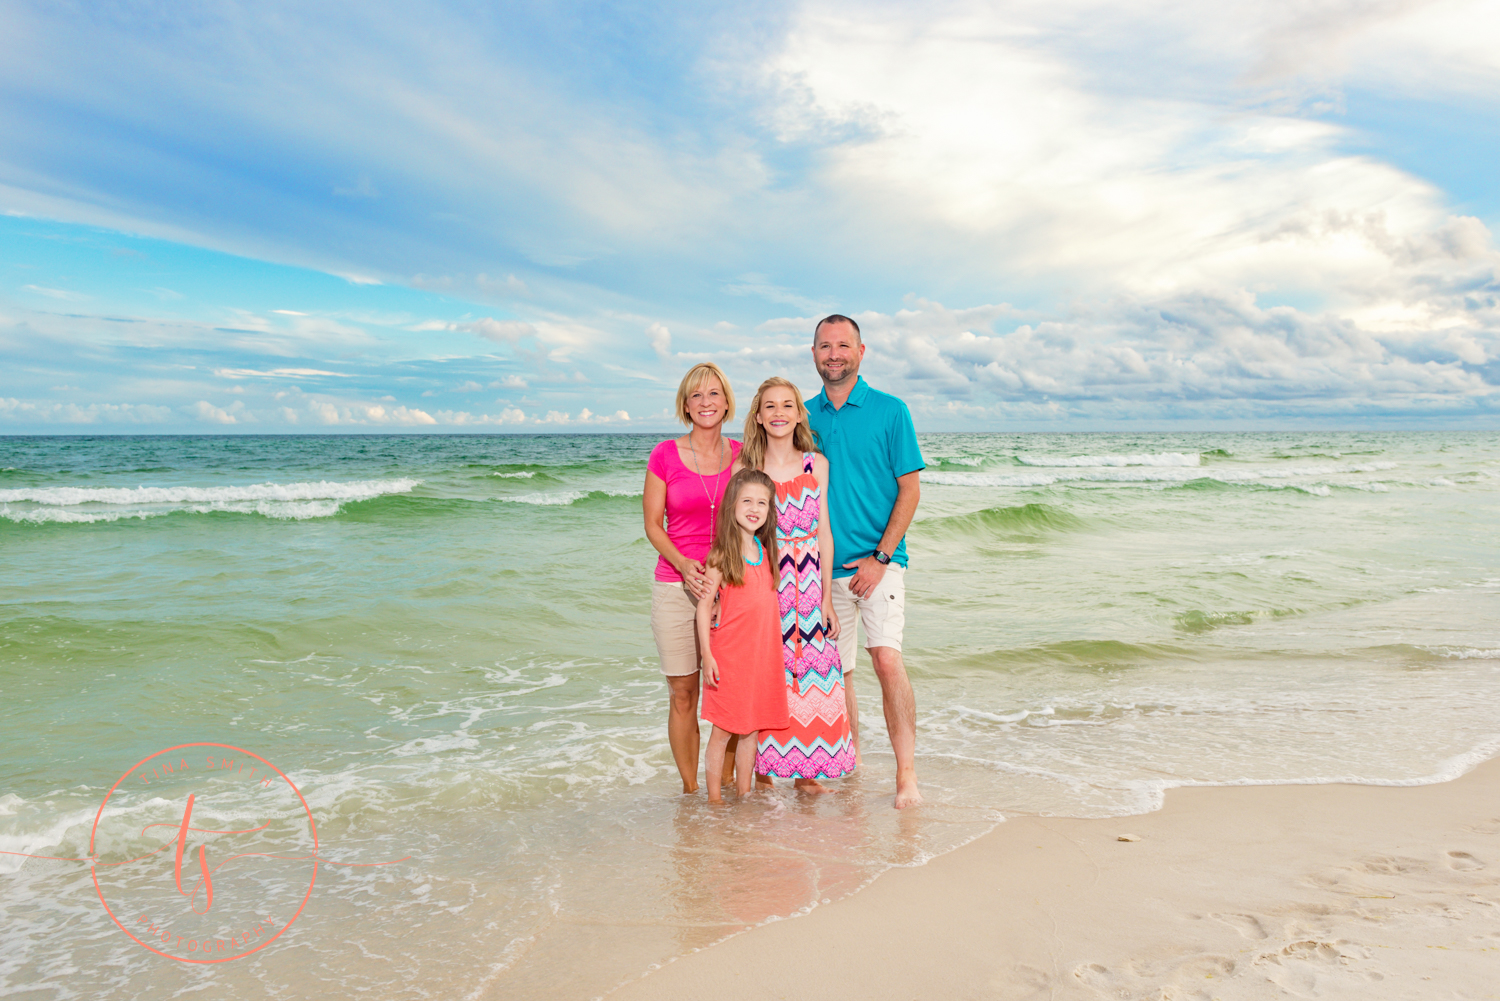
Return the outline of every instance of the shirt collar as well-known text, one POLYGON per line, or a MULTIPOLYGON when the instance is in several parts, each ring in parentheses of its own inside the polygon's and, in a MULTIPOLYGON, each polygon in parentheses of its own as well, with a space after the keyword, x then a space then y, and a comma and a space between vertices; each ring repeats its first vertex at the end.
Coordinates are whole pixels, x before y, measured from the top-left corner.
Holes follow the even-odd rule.
POLYGON ((845 403, 862 407, 870 392, 870 388, 861 375, 857 377, 856 384, 845 403))
MULTIPOLYGON (((857 407, 862 407, 870 392, 870 388, 861 375, 857 377, 856 383, 844 405, 853 405, 857 407)), ((825 388, 814 400, 823 411, 831 411, 835 409, 829 399, 825 388)))

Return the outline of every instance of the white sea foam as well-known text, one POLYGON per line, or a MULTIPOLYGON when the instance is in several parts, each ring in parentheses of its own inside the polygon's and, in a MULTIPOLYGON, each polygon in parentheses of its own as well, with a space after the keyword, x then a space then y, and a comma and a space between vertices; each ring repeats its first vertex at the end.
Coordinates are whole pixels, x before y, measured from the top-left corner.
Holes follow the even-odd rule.
POLYGON ((535 477, 536 473, 533 471, 516 471, 512 472, 495 472, 491 473, 492 476, 502 478, 518 478, 527 479, 535 477))
POLYGON ((158 517, 175 513, 227 513, 252 514, 279 520, 300 520, 335 516, 344 503, 367 500, 389 494, 408 493, 422 482, 416 479, 398 479, 338 482, 324 481, 205 487, 41 487, 0 490, 0 518, 17 522, 82 524, 158 517))
POLYGON ((1384 471, 1397 467, 1395 463, 1323 464, 1287 467, 1232 469, 1219 468, 1205 469, 1188 466, 1103 466, 1053 467, 1045 471, 1019 473, 942 471, 923 474, 923 482, 939 485, 1009 487, 1045 486, 1061 482, 1171 484, 1203 479, 1232 484, 1294 479, 1313 480, 1309 485, 1296 485, 1298 489, 1326 496, 1325 478, 1384 471))
POLYGON ((269 482, 243 486, 190 487, 44 487, 0 489, 0 503, 27 502, 52 506, 75 506, 88 504, 129 505, 152 504, 210 504, 232 502, 277 501, 281 502, 319 500, 360 501, 387 494, 409 492, 422 481, 415 479, 403 478, 391 480, 294 482, 282 484, 269 482))
MULTIPOLYGON (((40 813, 33 819, 41 821, 37 826, 25 825, 0 832, 0 875, 18 872, 29 861, 25 856, 72 857, 56 850, 65 840, 70 830, 79 829, 87 830, 86 826, 92 822, 98 810, 81 807, 61 814, 40 813)), ((17 807, 27 805, 25 800, 15 796, 7 816, 14 815, 17 807)))
POLYGON ((1030 454, 1018 454, 1015 459, 1022 465, 1036 467, 1118 467, 1141 466, 1194 467, 1201 465, 1201 456, 1197 453, 1168 452, 1168 453, 1123 455, 1090 455, 1070 457, 1043 456, 1030 454))
POLYGON ((555 506, 568 505, 587 496, 588 491, 575 490, 557 492, 528 494, 509 497, 493 498, 498 501, 510 503, 519 503, 544 506, 555 506))
POLYGON ((519 495, 513 496, 491 498, 496 501, 508 503, 519 503, 543 506, 560 506, 569 505, 586 498, 593 494, 598 494, 611 497, 634 497, 641 496, 640 491, 620 490, 597 490, 591 491, 573 490, 519 495))
POLYGON ((1466 659, 1500 660, 1500 648, 1494 649, 1460 648, 1443 648, 1433 651, 1446 658, 1468 660, 1466 659))

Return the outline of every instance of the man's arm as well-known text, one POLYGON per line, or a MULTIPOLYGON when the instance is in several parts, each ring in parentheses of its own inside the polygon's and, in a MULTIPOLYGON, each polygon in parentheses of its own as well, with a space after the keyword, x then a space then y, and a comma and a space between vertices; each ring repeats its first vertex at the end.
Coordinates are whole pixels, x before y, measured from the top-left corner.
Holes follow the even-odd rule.
MULTIPOLYGON (((890 555, 903 538, 915 514, 920 498, 919 470, 897 477, 898 493, 879 546, 880 551, 890 555)), ((884 577, 886 566, 875 560, 872 553, 859 559, 844 563, 844 567, 854 567, 856 571, 849 583, 851 590, 861 598, 867 598, 884 577)))

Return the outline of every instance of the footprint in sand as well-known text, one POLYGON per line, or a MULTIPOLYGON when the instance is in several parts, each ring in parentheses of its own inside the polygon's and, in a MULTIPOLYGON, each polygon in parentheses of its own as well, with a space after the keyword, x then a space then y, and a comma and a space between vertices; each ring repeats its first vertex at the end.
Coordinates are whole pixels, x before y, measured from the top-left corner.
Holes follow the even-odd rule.
POLYGON ((1448 851, 1446 854, 1449 866, 1456 870, 1467 870, 1480 869, 1486 867, 1482 862, 1469 853, 1461 851, 1448 851))
POLYGON ((1262 954, 1255 961, 1267 978, 1288 993, 1305 998, 1320 997, 1319 980, 1337 966, 1343 954, 1335 944, 1313 940, 1305 940, 1288 944, 1277 953, 1262 954))
POLYGON ((1218 996, 1221 984, 1235 976, 1240 969, 1231 957, 1215 955, 1198 955, 1176 963, 1128 962, 1118 970, 1096 963, 1087 964, 1073 969, 1073 976, 1104 998, 1170 999, 1174 1001, 1211 1001, 1218 996))
POLYGON ((1048 1001, 1057 994, 1051 976, 1041 969, 1024 964, 1019 964, 992 982, 990 986, 998 992, 1003 991, 1008 999, 1019 1001, 1048 1001))
POLYGON ((1209 914, 1211 918, 1234 929, 1247 939, 1256 940, 1262 940, 1269 937, 1268 933, 1258 918, 1252 915, 1240 914, 1209 914))
POLYGON ((1354 868, 1369 873, 1385 875, 1399 875, 1422 871, 1427 868, 1421 860, 1378 855, 1368 857, 1355 864, 1354 868))

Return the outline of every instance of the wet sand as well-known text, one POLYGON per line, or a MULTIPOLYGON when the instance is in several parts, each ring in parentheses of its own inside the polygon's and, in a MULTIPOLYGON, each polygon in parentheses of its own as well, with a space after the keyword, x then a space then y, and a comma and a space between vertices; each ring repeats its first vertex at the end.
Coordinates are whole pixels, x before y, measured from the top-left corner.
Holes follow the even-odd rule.
POLYGON ((862 892, 799 918, 771 923, 679 960, 610 994, 610 1001, 693 999, 1049 999, 1500 998, 1500 760, 1490 760, 1452 783, 1400 788, 1345 785, 1192 788, 1170 791, 1163 809, 1150 815, 1109 820, 1015 817, 976 841, 921 867, 891 871, 862 892))

